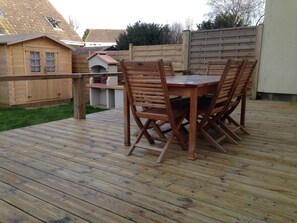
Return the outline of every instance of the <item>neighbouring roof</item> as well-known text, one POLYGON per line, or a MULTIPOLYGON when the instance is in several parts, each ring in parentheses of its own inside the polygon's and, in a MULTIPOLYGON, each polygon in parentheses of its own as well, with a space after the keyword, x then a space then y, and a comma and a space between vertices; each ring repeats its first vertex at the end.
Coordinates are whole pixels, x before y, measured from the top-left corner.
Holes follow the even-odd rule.
POLYGON ((116 42, 116 40, 119 36, 121 32, 122 33, 126 30, 122 29, 90 29, 90 31, 88 35, 85 40, 85 42, 116 42))
POLYGON ((96 47, 80 47, 76 48, 73 52, 73 55, 88 54, 96 52, 109 50, 113 50, 115 48, 112 46, 98 46, 96 47))
POLYGON ((119 63, 119 62, 114 59, 105 52, 97 52, 91 55, 91 56, 86 59, 89 60, 95 57, 97 57, 103 61, 107 64, 111 65, 115 65, 119 63))
POLYGON ((0 35, 0 45, 11 45, 16 44, 18 43, 27 41, 32 40, 39 38, 47 38, 64 46, 70 49, 74 49, 73 48, 66 44, 60 41, 46 35, 42 34, 16 34, 12 35, 0 35))
POLYGON ((68 23, 63 17, 54 7, 48 0, 40 0, 36 1, 28 0, 0 0, 0 9, 2 13, 0 20, 0 34, 17 34, 40 33, 52 37, 61 41, 67 42, 78 43, 83 42, 79 36, 68 23))

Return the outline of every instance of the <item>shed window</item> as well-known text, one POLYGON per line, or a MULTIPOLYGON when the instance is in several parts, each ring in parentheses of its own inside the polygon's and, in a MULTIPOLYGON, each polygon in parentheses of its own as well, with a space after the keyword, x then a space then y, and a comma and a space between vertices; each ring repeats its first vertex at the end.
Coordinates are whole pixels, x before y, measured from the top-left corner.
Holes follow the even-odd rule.
POLYGON ((32 51, 30 51, 30 60, 31 72, 39 72, 41 71, 40 56, 40 52, 32 51))
POLYGON ((55 53, 53 52, 46 52, 46 71, 49 72, 55 72, 55 53))

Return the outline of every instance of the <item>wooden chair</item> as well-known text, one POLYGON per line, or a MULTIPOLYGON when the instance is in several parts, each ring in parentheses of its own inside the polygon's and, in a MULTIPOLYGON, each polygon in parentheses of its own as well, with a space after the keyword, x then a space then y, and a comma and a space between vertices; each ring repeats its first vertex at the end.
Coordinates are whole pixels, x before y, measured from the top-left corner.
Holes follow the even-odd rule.
POLYGON ((164 70, 165 74, 165 76, 174 76, 175 74, 172 62, 170 61, 163 61, 164 70))
POLYGON ((244 60, 244 63, 242 69, 240 78, 237 85, 236 84, 235 89, 232 97, 226 110, 223 115, 221 119, 217 120, 222 128, 230 135, 235 139, 241 140, 241 138, 236 134, 234 133, 238 130, 242 130, 244 133, 249 134, 247 130, 230 116, 231 114, 237 107, 241 101, 243 96, 245 96, 245 94, 247 87, 252 75, 257 63, 257 60, 253 60, 249 59, 251 60, 244 60), (227 126, 224 121, 226 120, 230 121, 228 126, 227 126), (231 128, 230 124, 232 124, 236 127, 232 129, 231 128))
MULTIPOLYGON (((165 134, 172 130, 171 129, 171 128, 162 129, 162 131, 161 132, 161 127, 165 125, 168 122, 163 121, 160 121, 156 122, 152 122, 150 126, 152 128, 153 128, 160 138, 161 136, 162 138, 162 134, 165 134)), ((187 106, 188 103, 189 105, 189 98, 183 98, 180 96, 169 96, 170 98, 171 103, 174 103, 176 107, 177 106, 187 106)), ((171 61, 163 61, 163 65, 165 74, 165 76, 173 76, 176 74, 172 63, 171 61)), ((135 135, 136 136, 138 135, 140 130, 136 132, 135 135)), ((183 131, 186 132, 184 127, 183 126, 183 131)))
MULTIPOLYGON (((189 97, 173 96, 169 96, 171 104, 173 104, 176 106, 189 106, 189 101, 190 103, 189 97)), ((166 77, 167 76, 175 76, 176 74, 173 65, 171 61, 163 61, 163 64, 166 77)), ((158 126, 160 127, 166 124, 167 123, 163 121, 159 121, 158 123, 157 121, 158 126)), ((167 128, 161 131, 164 134, 172 130, 170 129, 172 128, 167 128)), ((155 131, 160 135, 160 134, 157 127, 156 129, 155 126, 153 126, 155 131)), ((182 126, 184 132, 187 132, 184 126, 186 123, 182 126)), ((178 72, 180 73, 179 75, 184 73, 178 72)))
POLYGON ((206 75, 220 75, 218 76, 222 75, 227 62, 227 60, 209 60, 207 66, 206 75))
MULTIPOLYGON (((206 74, 207 76, 211 76, 215 75, 220 76, 223 74, 227 61, 228 60, 210 60, 209 62, 208 60, 206 74)), ((204 102, 209 103, 211 99, 214 95, 213 93, 209 93, 207 94, 199 97, 200 102, 201 101, 206 101, 204 102)))
POLYGON ((148 130, 151 123, 157 126, 156 121, 168 122, 172 130, 170 137, 168 138, 161 134, 159 138, 160 141, 166 141, 164 148, 148 147, 150 149, 160 152, 157 162, 161 162, 165 153, 175 138, 176 138, 183 150, 187 148, 186 143, 180 131, 181 125, 189 109, 184 106, 175 106, 171 104, 168 92, 165 73, 164 65, 162 60, 154 61, 126 61, 122 60, 121 65, 125 81, 125 85, 131 106, 131 110, 136 123, 140 130, 139 134, 134 144, 131 146, 127 155, 131 155, 133 151, 138 144, 143 135, 144 135, 150 144, 154 144, 154 139, 148 130), (142 119, 146 120, 144 125, 142 119))
POLYGON ((203 99, 202 103, 198 100, 198 122, 197 133, 201 133, 206 139, 218 149, 223 152, 227 151, 218 143, 227 137, 233 143, 237 144, 238 143, 221 128, 217 124, 217 122, 221 117, 226 109, 230 99, 234 91, 234 87, 239 80, 240 76, 240 72, 243 65, 243 60, 237 60, 229 59, 225 65, 225 67, 215 93, 211 99, 210 103, 206 103, 203 99), (208 131, 209 129, 213 129, 222 136, 216 139, 209 134, 208 131))

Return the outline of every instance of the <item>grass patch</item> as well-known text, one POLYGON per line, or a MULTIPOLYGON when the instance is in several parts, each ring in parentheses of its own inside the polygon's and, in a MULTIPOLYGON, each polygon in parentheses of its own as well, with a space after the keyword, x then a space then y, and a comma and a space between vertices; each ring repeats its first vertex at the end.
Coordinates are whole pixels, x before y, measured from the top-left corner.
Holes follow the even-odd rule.
MULTIPOLYGON (((54 106, 37 108, 0 108, 0 131, 3 131, 33 125, 59 120, 72 117, 74 113, 73 108, 73 103, 63 104, 54 106)), ((86 105, 86 114, 103 111, 105 109, 95 108, 89 105, 86 105)))

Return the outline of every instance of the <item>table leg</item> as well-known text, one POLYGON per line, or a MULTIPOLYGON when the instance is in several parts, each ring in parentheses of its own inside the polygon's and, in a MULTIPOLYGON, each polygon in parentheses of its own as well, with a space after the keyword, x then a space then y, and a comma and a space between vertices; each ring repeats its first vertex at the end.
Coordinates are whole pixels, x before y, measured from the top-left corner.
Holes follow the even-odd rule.
POLYGON ((240 121, 240 125, 244 127, 245 125, 245 121, 246 105, 246 91, 244 91, 241 102, 241 108, 240 121))
POLYGON ((196 88, 192 88, 194 89, 191 89, 190 98, 190 116, 189 135, 189 152, 188 159, 191 160, 195 160, 197 157, 195 150, 196 152, 196 141, 197 123, 197 92, 196 88))
POLYGON ((124 119, 124 142, 125 146, 129 146, 131 145, 130 128, 130 108, 128 96, 127 92, 124 87, 124 95, 123 93, 124 100, 124 119))

